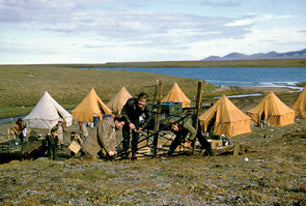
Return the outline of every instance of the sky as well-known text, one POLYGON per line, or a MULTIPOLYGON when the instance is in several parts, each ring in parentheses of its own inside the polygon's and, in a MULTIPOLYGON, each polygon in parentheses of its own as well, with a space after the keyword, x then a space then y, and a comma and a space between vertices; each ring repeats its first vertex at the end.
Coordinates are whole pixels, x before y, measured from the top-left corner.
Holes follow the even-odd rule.
POLYGON ((280 52, 298 51, 306 48, 306 0, 300 0, 85 0, 0 0, 0 64, 28 64, 51 63, 95 63, 149 61, 186 61, 201 60, 211 55, 222 56, 235 52, 250 54, 273 51, 280 52))

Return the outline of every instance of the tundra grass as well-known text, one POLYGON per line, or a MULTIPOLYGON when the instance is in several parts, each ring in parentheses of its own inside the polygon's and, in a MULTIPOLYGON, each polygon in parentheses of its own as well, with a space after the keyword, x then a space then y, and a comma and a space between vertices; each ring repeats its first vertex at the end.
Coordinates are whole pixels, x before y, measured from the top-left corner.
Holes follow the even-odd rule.
MULTIPOLYGON (((152 73, 138 72, 106 71, 90 70, 62 67, 43 66, 39 67, 35 66, 0 66, 0 118, 27 114, 39 100, 46 90, 60 104, 67 109, 73 109, 89 92, 91 88, 95 89, 98 95, 104 103, 108 103, 115 94, 124 86, 132 96, 136 96, 142 91, 149 94, 149 101, 152 101, 156 85, 156 79, 163 80, 163 95, 167 94, 176 81, 181 88, 191 100, 195 100, 197 89, 197 85, 200 80, 165 75, 161 75, 152 73)), ((203 91, 209 92, 215 89, 213 85, 205 83, 203 87, 203 91)))
MULTIPOLYGON (((189 99, 194 102, 196 101, 197 87, 199 81, 203 81, 202 94, 202 103, 210 103, 215 101, 214 97, 223 95, 230 95, 254 93, 254 90, 241 90, 239 87, 226 91, 215 92, 216 87, 204 81, 196 79, 184 78, 174 76, 143 72, 115 71, 108 71, 81 69, 58 65, 11 65, 7 66, 3 65, 0 68, 0 118, 19 116, 28 114, 47 90, 53 98, 66 109, 71 109, 75 108, 89 92, 91 88, 95 89, 98 95, 106 105, 116 93, 120 90, 124 85, 132 96, 136 96, 142 91, 149 94, 149 103, 152 103, 153 97, 155 91, 156 83, 158 79, 163 81, 163 90, 162 95, 165 96, 176 81, 180 87, 189 99)), ((295 98, 287 98, 285 95, 284 98, 290 100, 295 98)))
MULTIPOLYGON (((151 68, 155 67, 164 68, 175 68, 181 67, 186 68, 190 67, 205 68, 231 67, 291 67, 306 68, 306 59, 276 59, 272 60, 242 60, 220 61, 166 61, 144 62, 112 62, 101 64, 48 64, 44 64, 44 66, 62 67, 85 68, 151 68)), ((30 66, 40 67, 42 65, 35 64, 30 66)))

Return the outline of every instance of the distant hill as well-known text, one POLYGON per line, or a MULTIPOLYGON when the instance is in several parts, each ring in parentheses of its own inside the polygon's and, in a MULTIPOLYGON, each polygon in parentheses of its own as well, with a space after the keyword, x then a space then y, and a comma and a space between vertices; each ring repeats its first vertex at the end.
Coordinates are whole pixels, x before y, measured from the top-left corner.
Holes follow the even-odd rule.
POLYGON ((200 61, 214 61, 233 60, 262 60, 281 59, 293 59, 306 58, 306 49, 304 49, 300 51, 295 51, 282 53, 278 53, 274 51, 273 51, 266 53, 258 53, 250 55, 243 54, 241 53, 236 53, 238 52, 231 53, 223 57, 215 56, 210 56, 200 61))

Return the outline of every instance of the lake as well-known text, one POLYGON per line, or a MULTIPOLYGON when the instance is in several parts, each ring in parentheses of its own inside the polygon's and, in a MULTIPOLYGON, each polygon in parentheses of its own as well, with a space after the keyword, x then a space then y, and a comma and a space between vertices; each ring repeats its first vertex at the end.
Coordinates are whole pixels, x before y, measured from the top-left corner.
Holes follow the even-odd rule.
POLYGON ((221 85, 230 86, 257 86, 268 87, 283 86, 276 83, 285 83, 291 85, 298 82, 306 82, 306 68, 91 68, 98 70, 119 70, 126 71, 143 72, 147 72, 184 77, 198 79, 203 80, 207 82, 217 86, 221 85))

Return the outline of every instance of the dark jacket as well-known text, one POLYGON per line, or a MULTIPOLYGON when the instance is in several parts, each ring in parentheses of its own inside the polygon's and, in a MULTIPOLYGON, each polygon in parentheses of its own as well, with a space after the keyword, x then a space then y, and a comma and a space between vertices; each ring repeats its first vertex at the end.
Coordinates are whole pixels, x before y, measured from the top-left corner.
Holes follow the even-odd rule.
POLYGON ((48 146, 53 145, 57 145, 58 143, 58 136, 57 135, 53 136, 51 133, 48 133, 46 140, 47 140, 48 146))
POLYGON ((143 109, 139 108, 138 105, 138 99, 136 98, 130 98, 123 107, 122 111, 121 112, 122 115, 126 116, 127 120, 127 122, 131 122, 134 124, 139 121, 139 117, 142 115, 144 115, 144 120, 145 118, 144 124, 143 122, 142 127, 147 127, 150 120, 150 113, 149 109, 147 105, 145 105, 143 109))
POLYGON ((189 136, 188 140, 193 141, 197 134, 197 132, 193 126, 192 125, 192 118, 188 118, 187 120, 181 123, 180 121, 179 124, 179 131, 172 131, 177 137, 181 139, 181 141, 185 142, 187 140, 186 138, 189 133, 189 136))

